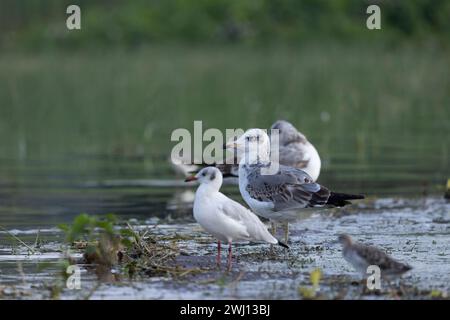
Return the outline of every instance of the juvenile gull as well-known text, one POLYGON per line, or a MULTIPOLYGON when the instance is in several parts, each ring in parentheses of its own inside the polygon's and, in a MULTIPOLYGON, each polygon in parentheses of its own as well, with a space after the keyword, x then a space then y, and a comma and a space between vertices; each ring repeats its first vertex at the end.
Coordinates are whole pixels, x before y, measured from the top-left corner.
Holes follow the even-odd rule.
POLYGON ((271 165, 269 161, 270 143, 268 135, 262 129, 250 129, 235 141, 226 144, 225 148, 236 148, 243 154, 239 166, 239 187, 241 195, 245 201, 255 213, 272 221, 280 221, 285 223, 285 241, 288 242, 288 222, 309 216, 314 208, 338 207, 350 204, 348 200, 365 198, 361 195, 353 195, 333 192, 313 180, 311 176, 301 169, 280 165, 277 171, 272 174, 263 174, 262 169, 267 168, 271 165))
POLYGON ((218 247, 217 264, 220 265, 220 258, 221 242, 229 243, 228 258, 228 270, 231 270, 232 256, 232 242, 237 241, 245 241, 266 242, 272 244, 278 244, 284 247, 288 248, 288 246, 280 242, 274 237, 270 233, 265 226, 254 213, 247 209, 237 202, 227 197, 219 191, 222 184, 222 174, 217 168, 211 167, 206 167, 201 170, 194 176, 188 177, 185 181, 192 181, 197 180, 201 183, 196 192, 193 210, 195 220, 209 233, 218 239, 218 247))
MULTIPOLYGON (((279 162, 283 165, 301 169, 307 173, 315 181, 318 179, 321 168, 321 159, 315 147, 307 140, 306 136, 297 130, 290 122, 283 120, 279 120, 272 124, 271 129, 277 129, 279 136, 279 162)), ((240 159, 234 151, 234 156, 224 160, 222 164, 216 163, 212 165, 219 168, 222 173, 224 178, 238 177, 238 172, 240 159)))
POLYGON ((346 234, 343 234, 338 236, 338 241, 343 245, 343 258, 352 265, 356 271, 358 271, 365 279, 367 276, 367 268, 371 265, 375 265, 379 267, 381 271, 381 277, 387 279, 398 277, 412 269, 412 267, 406 264, 400 262, 391 257, 377 247, 366 245, 352 240, 350 236, 346 234))
POLYGON ((277 120, 271 127, 271 129, 278 129, 279 139, 279 160, 280 164, 287 166, 301 169, 307 173, 315 182, 318 179, 321 168, 321 159, 315 147, 307 140, 306 136, 299 132, 290 122, 283 120, 277 120))

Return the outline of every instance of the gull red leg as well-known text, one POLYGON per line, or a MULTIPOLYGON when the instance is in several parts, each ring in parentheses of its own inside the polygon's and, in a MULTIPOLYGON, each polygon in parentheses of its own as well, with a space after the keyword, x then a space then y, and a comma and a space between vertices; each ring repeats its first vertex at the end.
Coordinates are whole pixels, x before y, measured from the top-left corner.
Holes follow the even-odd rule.
POLYGON ((228 271, 231 271, 232 261, 232 244, 233 243, 229 242, 228 255, 228 262, 227 260, 228 266, 228 271))
POLYGON ((218 250, 216 262, 218 267, 219 266, 220 268, 221 262, 221 242, 220 239, 217 243, 217 248, 218 250))

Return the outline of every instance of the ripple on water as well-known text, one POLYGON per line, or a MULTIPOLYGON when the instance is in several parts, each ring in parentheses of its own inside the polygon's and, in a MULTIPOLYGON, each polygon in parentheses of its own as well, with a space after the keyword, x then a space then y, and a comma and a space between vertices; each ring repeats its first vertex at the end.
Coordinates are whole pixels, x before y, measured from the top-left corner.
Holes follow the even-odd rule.
MULTIPOLYGON (((340 245, 332 243, 337 234, 344 232, 365 243, 379 246, 398 259, 412 265, 414 269, 404 276, 403 283, 422 289, 437 289, 449 292, 450 276, 450 204, 442 199, 431 198, 419 200, 385 198, 355 206, 347 214, 336 216, 322 211, 303 221, 299 221, 291 225, 291 249, 288 254, 278 248, 277 259, 270 258, 268 246, 261 244, 238 244, 235 249, 238 259, 233 272, 228 275, 214 268, 216 244, 196 223, 164 224, 158 219, 159 225, 133 223, 138 230, 152 227, 154 232, 168 241, 175 235, 181 251, 180 262, 207 270, 200 275, 188 279, 146 278, 131 283, 105 284, 96 289, 91 298, 98 299, 141 299, 145 298, 160 299, 259 298, 295 299, 299 297, 298 286, 309 286, 309 272, 315 268, 321 268, 323 273, 321 291, 332 298, 338 290, 347 290, 346 298, 359 297, 358 291, 350 285, 351 280, 359 278, 342 257, 340 245)), ((17 275, 16 262, 22 262, 25 271, 25 281, 39 287, 44 278, 48 280, 49 271, 41 271, 34 267, 38 260, 55 261, 61 258, 60 243, 55 241, 44 245, 46 252, 36 255, 30 255, 26 248, 18 247, 15 252, 9 247, 0 244, 0 265, 8 268, 0 268, 0 283, 22 283, 22 277, 17 275)), ((38 233, 38 229, 22 230, 15 229, 8 232, 18 235, 32 235, 38 233)), ((57 228, 39 229, 44 237, 57 234, 57 228)), ((64 290, 61 298, 74 298, 78 294, 64 290)), ((95 280, 85 283, 86 291, 94 286, 95 280)))

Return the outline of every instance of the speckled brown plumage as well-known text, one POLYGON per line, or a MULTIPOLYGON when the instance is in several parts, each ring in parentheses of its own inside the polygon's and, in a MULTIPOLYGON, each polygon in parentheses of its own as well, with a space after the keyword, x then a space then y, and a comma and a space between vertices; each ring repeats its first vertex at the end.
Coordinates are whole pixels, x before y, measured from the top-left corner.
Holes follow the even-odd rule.
POLYGON ((375 265, 380 268, 382 276, 399 276, 412 269, 412 267, 393 258, 380 249, 374 246, 370 246, 359 242, 353 241, 349 235, 344 234, 339 236, 339 240, 343 245, 343 257, 359 271, 364 274, 366 271, 368 266, 375 265))

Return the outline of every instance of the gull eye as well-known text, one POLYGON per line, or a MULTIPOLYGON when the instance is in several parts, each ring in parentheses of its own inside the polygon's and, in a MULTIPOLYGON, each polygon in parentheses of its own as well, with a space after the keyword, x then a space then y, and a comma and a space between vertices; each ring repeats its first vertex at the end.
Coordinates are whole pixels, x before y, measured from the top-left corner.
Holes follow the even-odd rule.
POLYGON ((246 139, 248 141, 250 141, 250 136, 247 136, 246 139))
POLYGON ((206 176, 206 172, 203 172, 202 175, 203 176, 205 177, 206 176))
POLYGON ((258 134, 256 137, 257 142, 258 141, 260 140, 260 136, 258 134))

